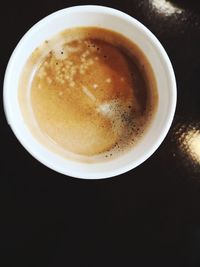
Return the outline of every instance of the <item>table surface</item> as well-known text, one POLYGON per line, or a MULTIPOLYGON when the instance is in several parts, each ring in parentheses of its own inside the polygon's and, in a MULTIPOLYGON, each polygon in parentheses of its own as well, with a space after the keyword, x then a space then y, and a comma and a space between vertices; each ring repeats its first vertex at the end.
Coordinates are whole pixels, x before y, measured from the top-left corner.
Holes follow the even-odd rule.
POLYGON ((1 107, 1 176, 0 180, 1 212, 0 224, 1 228, 0 239, 1 251, 0 266, 71 266, 75 267, 94 266, 170 266, 200 266, 200 107, 200 2, 191 0, 185 1, 146 0, 102 1, 58 1, 5 1, 1 6, 1 58, 0 70, 2 85, 4 72, 9 58, 16 44, 27 30, 40 19, 56 10, 75 5, 84 4, 99 4, 109 6, 123 11, 136 18, 149 28, 158 38, 166 50, 171 60, 175 71, 177 82, 178 101, 175 117, 169 133, 160 147, 145 163, 133 170, 123 175, 110 179, 95 181, 76 179, 64 176, 47 168, 30 156, 17 140, 6 122, 2 104, 1 107))

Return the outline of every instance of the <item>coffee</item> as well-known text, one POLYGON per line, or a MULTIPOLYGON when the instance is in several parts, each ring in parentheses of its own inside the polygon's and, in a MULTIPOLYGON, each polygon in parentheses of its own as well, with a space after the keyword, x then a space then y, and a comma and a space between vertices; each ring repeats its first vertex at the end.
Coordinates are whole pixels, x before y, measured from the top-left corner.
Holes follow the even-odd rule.
POLYGON ((93 27, 67 29, 50 40, 46 40, 41 46, 36 49, 28 60, 22 74, 19 86, 19 100, 24 118, 31 131, 44 143, 50 148, 63 155, 78 155, 82 157, 100 159, 118 155, 137 144, 147 130, 156 111, 158 99, 156 83, 152 69, 146 57, 135 44, 120 34, 109 30, 93 27))

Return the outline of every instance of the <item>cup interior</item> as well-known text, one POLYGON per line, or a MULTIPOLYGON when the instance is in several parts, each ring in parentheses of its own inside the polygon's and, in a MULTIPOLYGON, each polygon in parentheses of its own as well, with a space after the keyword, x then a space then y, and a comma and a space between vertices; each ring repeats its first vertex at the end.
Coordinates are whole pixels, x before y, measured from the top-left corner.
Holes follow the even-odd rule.
POLYGON ((169 59, 165 51, 160 43, 152 33, 148 29, 135 19, 117 10, 110 8, 98 6, 77 6, 58 11, 46 17, 33 26, 24 36, 18 44, 11 57, 7 67, 4 83, 4 106, 7 120, 16 136, 25 148, 38 160, 50 168, 60 173, 74 177, 91 179, 106 178, 118 175, 128 171, 139 165, 152 155, 164 139, 171 125, 175 110, 176 102, 176 84, 173 69, 169 59), (33 137, 30 131, 24 122, 21 112, 18 99, 18 84, 22 70, 27 60, 36 47, 46 40, 51 38, 56 34, 68 28, 77 27, 81 26, 94 26, 112 30, 120 33, 127 37, 139 46, 146 56, 152 67, 156 78, 158 91, 158 108, 153 120, 146 134, 138 144, 125 154, 115 159, 107 161, 89 164, 66 159, 50 151, 33 137))

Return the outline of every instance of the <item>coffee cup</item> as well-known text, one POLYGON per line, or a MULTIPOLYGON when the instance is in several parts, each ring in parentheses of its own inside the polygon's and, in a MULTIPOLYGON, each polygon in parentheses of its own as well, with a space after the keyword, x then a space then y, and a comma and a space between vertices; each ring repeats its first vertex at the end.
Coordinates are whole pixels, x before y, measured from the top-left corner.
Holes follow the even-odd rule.
POLYGON ((169 129, 173 119, 176 105, 176 84, 174 72, 170 61, 164 49, 156 37, 143 25, 139 21, 120 11, 111 8, 100 6, 75 6, 58 11, 41 20, 30 29, 19 42, 10 59, 6 70, 4 82, 4 107, 8 123, 18 139, 28 152, 34 157, 49 168, 66 175, 79 178, 94 179, 107 178, 122 174, 136 167, 142 163, 152 155, 163 141, 169 129), (124 36, 135 43, 141 50, 147 58, 153 70, 157 84, 158 98, 157 108, 151 123, 140 141, 125 152, 117 157, 109 158, 105 157, 102 161, 83 161, 62 156, 47 147, 44 143, 39 141, 25 122, 20 105, 18 90, 21 74, 26 63, 31 54, 39 45, 60 32, 75 27, 97 27, 114 31, 124 36))

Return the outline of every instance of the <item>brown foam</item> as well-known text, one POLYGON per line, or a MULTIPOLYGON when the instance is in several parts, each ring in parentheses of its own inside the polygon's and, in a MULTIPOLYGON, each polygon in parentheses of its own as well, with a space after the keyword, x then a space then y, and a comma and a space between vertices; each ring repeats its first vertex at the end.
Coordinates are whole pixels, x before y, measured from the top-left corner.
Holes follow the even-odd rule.
POLYGON ((131 42, 121 35, 104 29, 94 28, 75 28, 63 32, 54 38, 41 45, 32 55, 26 65, 20 84, 20 95, 22 111, 29 126, 36 132, 35 126, 31 123, 30 109, 24 102, 27 89, 30 82, 30 102, 35 119, 43 133, 64 150, 70 151, 76 154, 89 156, 96 155, 109 151, 117 147, 123 149, 135 142, 148 126, 157 104, 157 93, 155 80, 150 65, 140 50, 131 42), (32 81, 29 80, 34 69, 35 71, 32 81))

